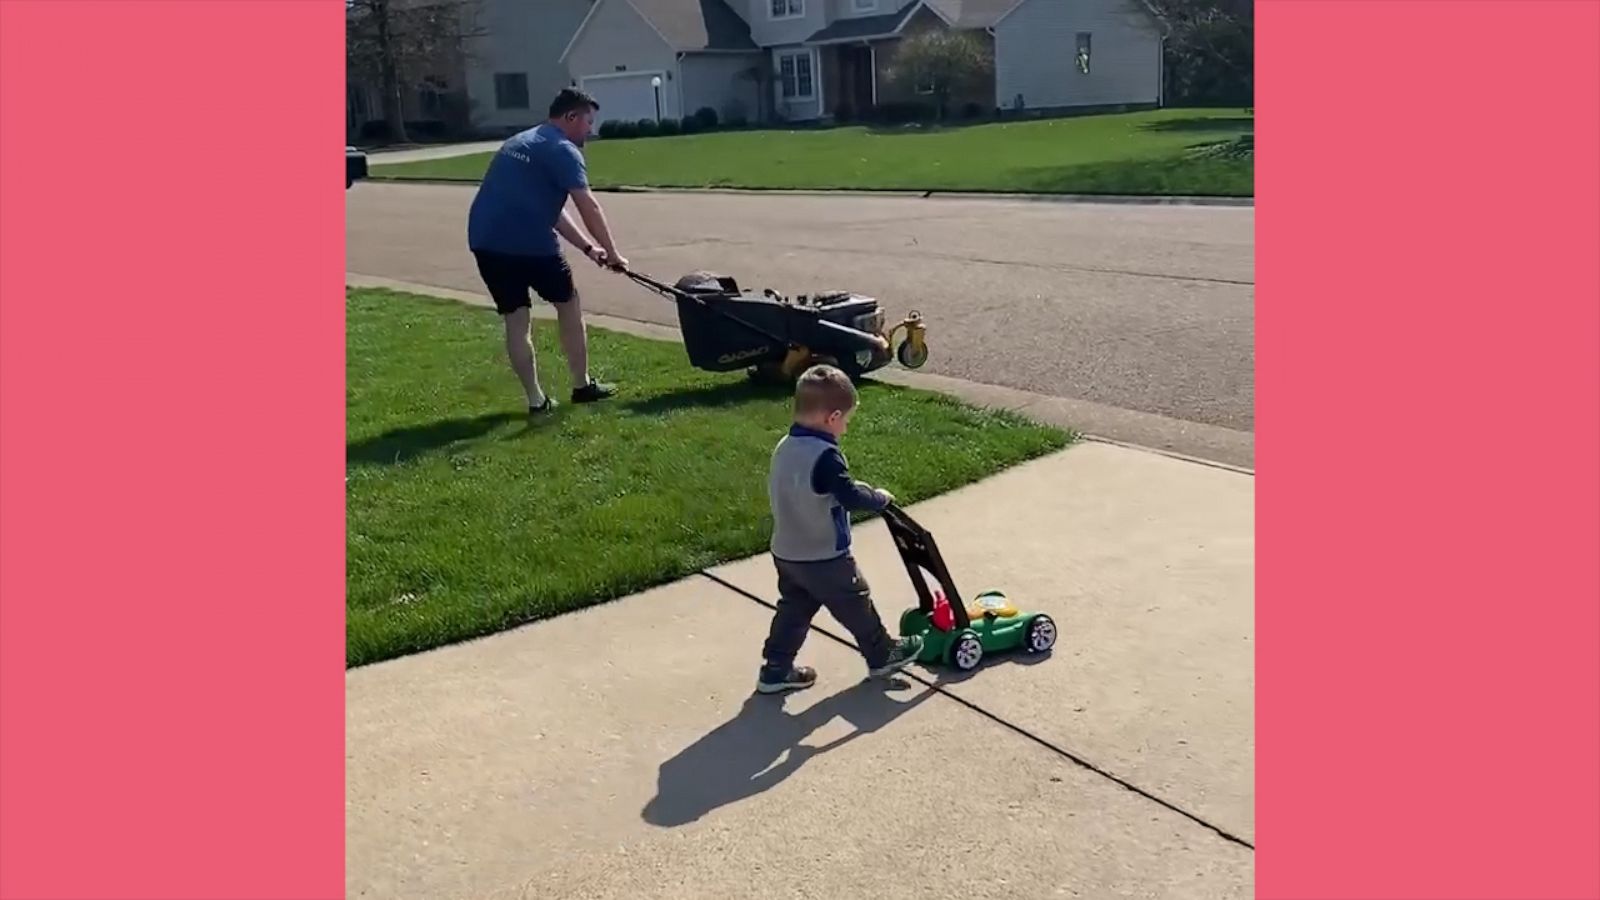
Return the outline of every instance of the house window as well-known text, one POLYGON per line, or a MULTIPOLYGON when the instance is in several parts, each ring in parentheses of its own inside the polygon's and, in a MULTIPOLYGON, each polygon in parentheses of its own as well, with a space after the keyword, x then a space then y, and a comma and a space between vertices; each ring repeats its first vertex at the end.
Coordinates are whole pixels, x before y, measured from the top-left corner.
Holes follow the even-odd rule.
POLYGON ((772 19, 802 18, 805 14, 804 5, 805 0, 769 0, 769 14, 772 19))
POLYGON ((873 12, 878 8, 878 0, 853 0, 853 11, 860 13, 873 12))
POLYGON ((1081 74, 1087 75, 1090 71, 1091 41, 1091 33, 1081 32, 1076 34, 1076 65, 1081 74))
POLYGON ((500 110, 530 109, 528 78, 526 73, 496 73, 494 77, 496 108, 500 110))
POLYGON ((812 52, 808 49, 799 49, 779 53, 778 58, 780 79, 783 98, 788 101, 803 101, 815 99, 815 90, 812 52))

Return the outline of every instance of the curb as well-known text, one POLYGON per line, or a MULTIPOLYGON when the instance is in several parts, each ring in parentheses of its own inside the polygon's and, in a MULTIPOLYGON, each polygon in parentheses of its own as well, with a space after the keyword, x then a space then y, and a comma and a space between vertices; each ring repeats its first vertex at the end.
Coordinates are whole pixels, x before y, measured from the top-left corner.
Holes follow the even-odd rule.
POLYGON ((683 188, 622 185, 594 190, 606 193, 629 193, 700 194, 746 196, 807 196, 886 197, 912 199, 1006 200, 1054 203, 1090 203, 1124 205, 1164 205, 1238 207, 1254 208, 1254 197, 1165 195, 1139 195, 965 191, 915 190, 740 188, 683 188))
MULTIPOLYGON (((1226 208, 1254 208, 1255 197, 1160 195, 1068 194, 928 190, 800 189, 649 187, 645 186, 619 185, 593 188, 596 193, 625 194, 660 194, 756 196, 860 197, 913 199, 1006 200, 1025 202, 1126 205, 1219 207, 1226 208)), ((462 186, 479 184, 477 179, 408 178, 368 174, 367 181, 391 184, 447 185, 462 186)))
MULTIPOLYGON (((883 368, 868 376, 875 381, 947 395, 979 408, 1006 410, 1047 425, 1073 430, 1085 440, 1168 457, 1175 460, 1254 477, 1254 434, 1085 401, 899 368, 883 368)), ((346 271, 346 284, 352 287, 381 288, 442 298, 482 307, 493 306, 487 294, 346 271)), ((677 327, 588 312, 584 317, 595 327, 653 340, 682 342, 677 327)), ((536 304, 531 311, 535 319, 554 321, 555 313, 548 305, 536 304)))

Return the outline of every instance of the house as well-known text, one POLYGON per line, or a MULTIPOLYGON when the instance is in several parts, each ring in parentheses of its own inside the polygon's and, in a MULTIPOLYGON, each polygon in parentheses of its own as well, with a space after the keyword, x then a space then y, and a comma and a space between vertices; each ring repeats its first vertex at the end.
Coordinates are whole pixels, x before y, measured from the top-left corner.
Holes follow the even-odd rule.
POLYGON ((480 0, 476 17, 478 35, 469 42, 464 79, 472 130, 482 134, 508 134, 544 121, 553 96, 571 81, 561 57, 563 50, 594 7, 595 0, 480 0))
MULTIPOLYGON (((446 51, 431 63, 431 72, 403 90, 400 108, 409 128, 421 135, 507 135, 544 120, 551 98, 572 80, 560 56, 596 0, 458 0, 466 36, 459 53, 446 51)), ((382 103, 378 85, 347 73, 347 133, 354 136, 381 129, 382 103)), ((427 3, 423 0, 394 0, 399 3, 427 3)))
POLYGON ((896 48, 903 38, 928 28, 967 30, 989 45, 995 59, 994 73, 969 96, 953 98, 956 105, 974 104, 985 111, 1157 106, 1161 102, 1162 34, 1158 22, 1140 0, 596 0, 560 56, 576 84, 596 97, 601 106, 598 119, 680 118, 708 106, 722 115, 793 121, 839 120, 893 103, 918 102, 919 87, 891 77, 896 48))

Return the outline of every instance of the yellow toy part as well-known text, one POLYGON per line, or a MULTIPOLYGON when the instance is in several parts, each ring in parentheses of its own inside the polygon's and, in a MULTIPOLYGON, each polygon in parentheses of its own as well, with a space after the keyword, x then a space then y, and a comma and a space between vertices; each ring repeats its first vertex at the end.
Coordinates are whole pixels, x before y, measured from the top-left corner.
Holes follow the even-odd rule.
POLYGON ((1020 610, 1012 605, 1004 593, 996 590, 992 590, 978 594, 968 606, 968 618, 972 620, 978 620, 986 616, 991 616, 995 618, 1011 618, 1020 614, 1020 610))

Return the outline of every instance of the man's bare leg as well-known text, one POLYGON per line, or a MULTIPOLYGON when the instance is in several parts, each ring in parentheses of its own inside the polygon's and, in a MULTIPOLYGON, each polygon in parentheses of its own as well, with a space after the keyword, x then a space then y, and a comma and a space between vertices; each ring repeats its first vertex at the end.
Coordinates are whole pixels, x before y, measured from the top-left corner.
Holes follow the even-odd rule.
POLYGON ((567 302, 553 304, 557 311, 559 335, 573 381, 573 401, 580 403, 592 402, 608 398, 616 393, 615 386, 594 381, 589 377, 586 328, 579 296, 575 290, 567 302))
POLYGON ((575 389, 588 384, 590 380, 587 363, 587 346, 586 325, 582 313, 580 296, 575 290, 570 300, 562 303, 551 304, 556 308, 560 340, 575 389))
POLYGON ((535 355, 531 339, 531 309, 523 306, 503 316, 507 355, 512 369, 524 388, 529 410, 541 408, 546 404, 546 396, 538 380, 535 355))

